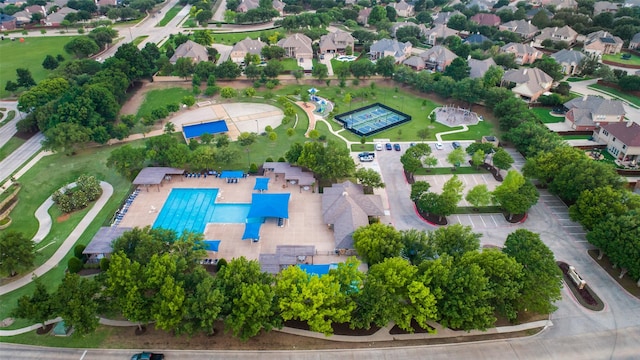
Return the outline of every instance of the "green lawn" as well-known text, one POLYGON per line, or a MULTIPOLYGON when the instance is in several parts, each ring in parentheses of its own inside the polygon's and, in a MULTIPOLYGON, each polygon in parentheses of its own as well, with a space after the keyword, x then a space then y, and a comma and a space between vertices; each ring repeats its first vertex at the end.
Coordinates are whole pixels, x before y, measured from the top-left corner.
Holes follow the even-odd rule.
POLYGON ((281 62, 283 66, 283 70, 286 71, 294 71, 300 69, 302 69, 298 64, 296 60, 297 59, 286 58, 288 59, 283 59, 281 62))
POLYGON ((149 91, 145 96, 145 98, 136 115, 138 119, 150 115, 153 110, 159 108, 164 107, 168 104, 173 103, 179 104, 183 97, 188 95, 192 95, 192 91, 177 87, 176 88, 172 88, 149 91))
POLYGON ((438 175, 461 174, 480 174, 489 173, 488 171, 482 168, 477 169, 471 166, 466 166, 462 167, 457 167, 454 172, 453 167, 449 167, 433 168, 429 169, 425 168, 421 168, 416 171, 415 175, 438 175))
POLYGON ((332 65, 333 73, 335 74, 339 73, 339 70, 343 68, 347 68, 348 70, 350 62, 337 61, 335 58, 330 60, 332 65))
POLYGON ((590 77, 570 77, 565 81, 570 82, 576 82, 588 80, 593 79, 590 77))
POLYGON ((633 54, 627 53, 623 53, 619 54, 603 54, 602 56, 602 60, 604 60, 622 64, 635 65, 640 65, 640 57, 637 56, 633 54), (631 58, 627 60, 623 59, 622 56, 623 54, 627 54, 631 55, 631 58))
POLYGON ((7 112, 5 117, 0 121, 0 127, 6 124, 15 118, 16 114, 16 112, 15 110, 11 110, 7 112))
POLYGON ((133 41, 133 44, 137 46, 141 43, 147 38, 148 38, 148 35, 143 35, 145 36, 140 36, 136 37, 133 41))
POLYGON ((16 81, 16 68, 26 68, 30 70, 35 81, 38 82, 46 78, 52 71, 44 69, 41 65, 45 57, 49 54, 54 56, 61 54, 67 59, 71 59, 71 55, 67 54, 62 47, 74 37, 54 36, 50 37, 29 37, 25 38, 25 42, 15 41, 0 41, 0 79, 2 79, 2 86, 0 86, 0 98, 5 98, 12 95, 4 89, 6 81, 11 80, 16 81))
POLYGON ((2 342, 10 343, 34 345, 35 346, 55 347, 76 348, 99 348, 112 332, 114 330, 110 327, 104 326, 99 326, 97 330, 88 336, 80 336, 75 333, 68 337, 64 337, 45 335, 39 335, 34 331, 24 334, 16 336, 2 338, 2 342))
POLYGON ((8 142, 0 148, 0 161, 4 160, 4 159, 23 144, 27 141, 20 138, 14 136, 14 137, 10 138, 8 142))
POLYGON ((157 27, 163 27, 167 25, 180 11, 184 6, 179 4, 176 4, 175 6, 168 10, 163 18, 156 26, 157 27))
POLYGON ((281 30, 272 29, 270 30, 256 31, 233 33, 217 33, 213 32, 214 43, 224 44, 229 45, 234 45, 238 42, 248 37, 254 40, 260 38, 264 42, 268 42, 267 37, 273 35, 277 30, 280 34, 284 32, 281 30))
MULTIPOLYGON (((8 229, 24 233, 28 237, 32 237, 38 229, 38 223, 34 215, 35 211, 54 191, 76 179, 80 174, 89 174, 108 182, 114 187, 114 194, 83 235, 78 240, 78 244, 87 244, 100 227, 112 216, 128 193, 131 183, 106 167, 106 160, 111 152, 117 146, 106 146, 102 147, 82 150, 76 156, 67 156, 63 154, 57 154, 45 157, 41 160, 23 176, 19 180, 23 187, 19 194, 19 203, 12 212, 13 222, 8 229)), ((60 222, 56 221, 61 212, 53 206, 49 212, 54 218, 50 234, 37 245, 36 267, 47 261, 86 213, 88 209, 73 213, 67 221, 60 222)), ((31 284, 0 297, 0 318, 6 318, 20 296, 30 294, 35 286, 31 284)), ((42 277, 43 283, 51 290, 55 288, 64 274, 68 258, 72 256, 72 250, 59 265, 42 277)), ((30 324, 25 320, 17 320, 9 329, 16 329, 30 324)))
POLYGON ((376 150, 374 148, 374 144, 352 144, 350 148, 351 151, 354 152, 372 151, 376 150))
POLYGON ((561 137, 566 140, 588 140, 592 138, 592 135, 565 135, 561 137))
POLYGON ((563 117, 553 116, 549 113, 552 111, 552 108, 540 107, 536 107, 531 109, 531 110, 539 120, 543 123, 557 123, 564 122, 565 118, 563 117))
POLYGON ((605 92, 613 96, 618 98, 623 99, 631 103, 636 108, 640 107, 640 98, 620 91, 616 89, 612 88, 599 84, 588 85, 589 88, 600 91, 605 92))

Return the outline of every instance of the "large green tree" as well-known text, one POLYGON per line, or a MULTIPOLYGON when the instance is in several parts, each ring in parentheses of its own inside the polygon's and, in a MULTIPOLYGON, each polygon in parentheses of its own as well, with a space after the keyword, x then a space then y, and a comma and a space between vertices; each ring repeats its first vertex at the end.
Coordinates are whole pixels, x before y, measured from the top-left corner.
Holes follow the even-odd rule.
POLYGON ((28 270, 32 267, 35 260, 35 244, 32 239, 27 238, 23 233, 10 230, 5 230, 0 235, 0 274, 5 275, 14 276, 19 273, 28 270))
POLYGON ((371 193, 374 188, 384 188, 385 184, 382 181, 381 175, 373 169, 369 168, 365 168, 359 167, 355 172, 355 176, 359 183, 363 185, 366 191, 371 193))
POLYGON ((608 214, 606 218, 595 224, 594 229, 587 234, 587 240, 599 249, 601 253, 606 253, 612 263, 617 267, 621 268, 620 278, 627 272, 634 279, 640 281, 640 220, 639 222, 640 215, 637 210, 632 210, 622 215, 608 214))
POLYGON ((575 162, 568 164, 561 169, 549 186, 549 190, 561 197, 562 199, 571 204, 578 200, 579 195, 585 190, 592 190, 601 187, 609 186, 615 189, 621 188, 624 183, 622 179, 617 173, 612 165, 604 162, 596 162, 586 158, 582 158, 575 162))
POLYGON ((467 195, 465 196, 465 200, 473 206, 477 208, 491 205, 492 201, 492 193, 488 189, 486 184, 479 184, 474 187, 468 191, 467 195))
POLYGON ((135 148, 128 144, 127 144, 112 151, 107 160, 107 166, 116 170, 121 175, 130 180, 133 180, 144 166, 144 163, 146 159, 146 152, 144 148, 135 148))
POLYGON ((350 155, 348 148, 344 147, 333 141, 330 141, 325 145, 319 142, 308 142, 304 144, 297 161, 298 165, 306 167, 310 169, 322 179, 337 179, 352 175, 355 169, 355 164, 350 155))
POLYGON ((539 193, 533 184, 522 176, 519 172, 512 170, 509 171, 502 184, 495 188, 493 192, 494 201, 502 206, 509 215, 510 220, 514 214, 525 214, 531 207, 537 203, 539 197, 539 193))
POLYGON ((97 315, 99 302, 97 300, 100 287, 99 283, 91 279, 83 278, 76 274, 67 273, 53 296, 57 314, 64 319, 66 326, 73 326, 74 330, 80 335, 84 336, 95 331, 98 326, 98 320, 97 315))
POLYGON ((445 227, 441 227, 429 233, 430 242, 432 243, 437 253, 441 255, 446 254, 454 258, 462 257, 466 252, 477 251, 480 247, 480 242, 481 234, 473 232, 471 226, 464 226, 460 224, 455 224, 445 227))
POLYGON ((68 43, 64 47, 65 51, 70 54, 74 55, 77 59, 89 57, 89 55, 97 53, 100 49, 94 40, 88 37, 75 37, 68 43))
POLYGON ((576 148, 566 145, 556 147, 551 151, 541 152, 534 156, 528 157, 523 168, 523 173, 526 177, 537 179, 541 185, 546 186, 552 182, 559 173, 561 169, 570 164, 585 158, 584 152, 576 148))
POLYGON ((11 315, 18 318, 27 319, 43 325, 44 327, 45 322, 54 318, 56 312, 54 306, 55 304, 46 287, 40 278, 34 278, 35 287, 32 295, 24 295, 19 298, 17 302, 17 307, 13 309, 11 315))
POLYGON ((403 246, 400 233, 391 226, 379 223, 375 223, 370 225, 358 228, 353 234, 354 246, 360 256, 366 262, 370 265, 382 262, 386 258, 398 256, 403 246))
POLYGON ((608 186, 595 188, 591 190, 587 189, 582 192, 575 204, 571 205, 569 209, 569 214, 572 220, 577 221, 582 224, 585 229, 590 231, 610 214, 617 216, 623 215, 628 211, 632 209, 637 209, 640 205, 640 195, 635 194, 625 189, 615 189, 608 186))

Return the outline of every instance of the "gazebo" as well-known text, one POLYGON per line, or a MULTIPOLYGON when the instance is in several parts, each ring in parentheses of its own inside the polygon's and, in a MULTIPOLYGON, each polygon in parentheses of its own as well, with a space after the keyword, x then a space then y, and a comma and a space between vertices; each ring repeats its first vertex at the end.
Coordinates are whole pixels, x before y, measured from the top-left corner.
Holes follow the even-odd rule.
POLYGON ((176 168, 166 167, 148 167, 141 170, 140 172, 133 181, 133 185, 142 185, 146 187, 148 192, 148 186, 152 185, 156 185, 159 192, 159 188, 164 180, 170 181, 172 179, 172 175, 180 176, 184 174, 185 170, 176 168))

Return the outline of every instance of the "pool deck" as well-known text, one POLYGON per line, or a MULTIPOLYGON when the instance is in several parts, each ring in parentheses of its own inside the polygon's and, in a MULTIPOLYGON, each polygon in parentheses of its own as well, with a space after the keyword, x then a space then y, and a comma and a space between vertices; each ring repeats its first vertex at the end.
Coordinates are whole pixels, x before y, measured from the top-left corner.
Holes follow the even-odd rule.
MULTIPOLYGON (((205 230, 205 240, 222 240, 218 253, 209 253, 209 258, 224 258, 228 260, 242 256, 257 260, 262 253, 275 253, 277 245, 315 245, 317 254, 313 260, 314 264, 343 262, 346 257, 335 255, 333 232, 322 222, 321 205, 321 195, 310 191, 301 191, 298 185, 285 184, 281 178, 276 180, 275 175, 271 175, 267 193, 290 192, 289 217, 284 227, 277 227, 277 219, 267 219, 260 229, 261 240, 255 243, 249 240, 241 240, 245 224, 207 224, 205 230)), ((176 177, 159 188, 149 186, 148 191, 143 188, 129 209, 119 226, 124 227, 137 227, 152 226, 169 195, 171 188, 219 188, 217 203, 250 203, 256 177, 239 178, 238 183, 229 184, 222 178, 209 177, 193 178, 176 177)))

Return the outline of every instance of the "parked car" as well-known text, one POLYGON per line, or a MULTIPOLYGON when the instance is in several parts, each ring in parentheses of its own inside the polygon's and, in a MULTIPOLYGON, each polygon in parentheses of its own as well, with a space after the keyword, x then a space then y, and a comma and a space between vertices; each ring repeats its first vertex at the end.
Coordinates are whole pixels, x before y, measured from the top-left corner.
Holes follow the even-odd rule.
POLYGON ((370 157, 375 158, 375 153, 371 152, 363 152, 358 155, 360 157, 370 157))
POLYGON ((372 156, 360 156, 359 158, 360 162, 370 162, 374 161, 374 157, 372 156))
POLYGON ((386 143, 385 146, 386 150, 392 150, 392 144, 390 143, 386 143))
POLYGON ((461 147, 461 144, 458 142, 453 142, 452 145, 453 148, 456 149, 461 147))
POLYGON ((375 146, 375 150, 377 151, 381 151, 383 150, 383 146, 382 143, 376 143, 375 146))
POLYGON ((443 150, 444 148, 443 144, 441 143, 437 143, 434 145, 437 150, 443 150))
POLYGON ((401 151, 401 147, 400 144, 396 143, 397 144, 393 144, 395 145, 393 146, 396 151, 401 151))
POLYGON ((134 354, 131 358, 131 360, 161 360, 165 359, 163 354, 146 352, 141 352, 143 353, 134 354))
POLYGON ((416 146, 416 143, 413 142, 409 144, 409 147, 413 147, 416 146))

